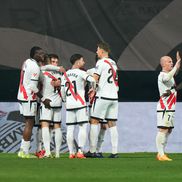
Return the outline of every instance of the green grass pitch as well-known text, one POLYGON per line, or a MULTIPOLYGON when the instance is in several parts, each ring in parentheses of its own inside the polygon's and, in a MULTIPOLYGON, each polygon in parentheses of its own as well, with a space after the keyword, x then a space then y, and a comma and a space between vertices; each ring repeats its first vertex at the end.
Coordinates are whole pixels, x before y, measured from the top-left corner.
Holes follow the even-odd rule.
POLYGON ((173 182, 182 181, 182 154, 170 154, 170 157, 174 160, 171 162, 160 162, 155 160, 155 153, 141 153, 119 154, 120 158, 116 159, 111 159, 107 158, 108 154, 104 154, 106 157, 102 159, 68 159, 68 154, 62 154, 60 159, 22 159, 18 158, 16 154, 10 154, 0 153, 0 181, 3 182, 70 182, 102 182, 146 182, 173 182))

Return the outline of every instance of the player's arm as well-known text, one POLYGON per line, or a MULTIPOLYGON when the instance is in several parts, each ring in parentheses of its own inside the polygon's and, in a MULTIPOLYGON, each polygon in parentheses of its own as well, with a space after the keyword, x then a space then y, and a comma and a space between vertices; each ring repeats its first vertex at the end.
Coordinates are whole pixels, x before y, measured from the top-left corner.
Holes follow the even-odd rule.
POLYGON ((66 102, 66 97, 65 84, 65 77, 64 76, 60 79, 62 80, 61 85, 61 95, 63 102, 66 102))
POLYGON ((29 86, 30 90, 34 93, 38 93, 39 89, 38 88, 38 83, 40 74, 40 70, 39 67, 33 67, 30 71, 30 75, 31 73, 30 77, 30 81, 29 86))
POLYGON ((180 67, 181 59, 177 60, 177 61, 175 65, 171 71, 165 75, 163 76, 162 81, 165 82, 166 82, 173 78, 173 77, 179 68, 180 67))
POLYGON ((65 70, 63 66, 58 66, 50 65, 46 65, 41 67, 41 71, 55 71, 63 73, 65 72, 65 70))

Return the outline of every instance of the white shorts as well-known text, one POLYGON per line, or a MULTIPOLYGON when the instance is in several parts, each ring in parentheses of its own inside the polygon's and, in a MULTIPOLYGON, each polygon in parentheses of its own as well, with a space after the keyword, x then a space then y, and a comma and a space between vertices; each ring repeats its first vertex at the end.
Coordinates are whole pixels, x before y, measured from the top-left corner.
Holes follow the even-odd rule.
POLYGON ((172 111, 174 112, 168 111, 157 111, 157 127, 160 128, 174 128, 174 113, 176 112, 172 111))
POLYGON ((21 101, 19 102, 20 114, 21 114, 26 117, 26 116, 28 117, 32 116, 30 117, 35 117, 36 116, 37 108, 37 101, 22 102, 21 101))
POLYGON ((40 121, 44 121, 56 123, 61 123, 61 118, 62 120, 61 115, 61 107, 59 108, 60 107, 56 108, 49 108, 51 109, 45 108, 44 104, 41 103, 40 112, 40 121))
POLYGON ((88 114, 87 109, 85 106, 84 108, 71 110, 67 110, 66 113, 66 125, 73 125, 85 123, 88 123, 88 114))
POLYGON ((102 121, 106 120, 106 122, 109 121, 117 121, 118 111, 118 100, 113 100, 98 98, 97 97, 92 105, 91 112, 91 117, 97 119, 102 120, 102 121))

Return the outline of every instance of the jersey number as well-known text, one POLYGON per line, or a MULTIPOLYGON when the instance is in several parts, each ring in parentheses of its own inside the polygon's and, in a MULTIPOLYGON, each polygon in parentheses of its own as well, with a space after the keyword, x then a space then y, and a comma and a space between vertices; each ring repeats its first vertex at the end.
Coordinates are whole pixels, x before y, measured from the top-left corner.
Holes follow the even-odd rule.
MULTIPOLYGON (((66 96, 71 96, 71 93, 69 93, 70 87, 70 82, 66 82, 65 85, 66 88, 67 86, 66 92, 66 96)), ((74 88, 74 93, 77 94, 76 81, 72 81, 73 87, 74 87, 73 90, 74 88)))
MULTIPOLYGON (((108 70, 109 75, 110 74, 107 80, 107 82, 110 84, 114 82, 111 80, 113 77, 113 72, 111 68, 108 70)), ((118 80, 117 75, 116 78, 114 78, 116 82, 118 80)))

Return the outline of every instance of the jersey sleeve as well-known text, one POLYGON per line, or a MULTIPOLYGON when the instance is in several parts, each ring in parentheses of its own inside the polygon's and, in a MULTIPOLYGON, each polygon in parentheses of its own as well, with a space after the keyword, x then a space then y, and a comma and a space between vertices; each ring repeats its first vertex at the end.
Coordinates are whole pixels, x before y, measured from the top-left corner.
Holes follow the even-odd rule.
POLYGON ((66 81, 65 76, 62 76, 61 79, 61 93, 62 99, 65 103, 66 101, 66 96, 65 85, 66 81))
POLYGON ((30 74, 31 77, 30 81, 30 85, 29 85, 31 90, 35 93, 36 93, 40 90, 38 88, 38 84, 40 73, 40 68, 37 66, 33 66, 31 69, 30 74))
POLYGON ((95 70, 94 74, 96 74, 100 76, 102 71, 102 65, 101 61, 98 61, 96 64, 95 70))

